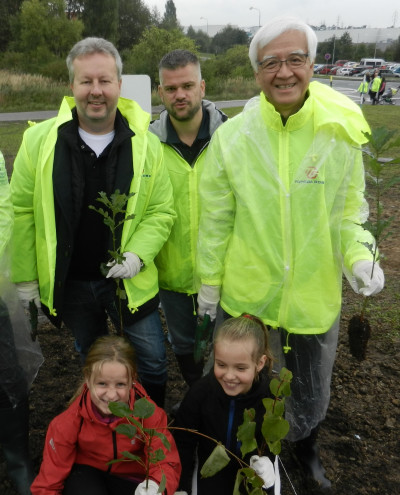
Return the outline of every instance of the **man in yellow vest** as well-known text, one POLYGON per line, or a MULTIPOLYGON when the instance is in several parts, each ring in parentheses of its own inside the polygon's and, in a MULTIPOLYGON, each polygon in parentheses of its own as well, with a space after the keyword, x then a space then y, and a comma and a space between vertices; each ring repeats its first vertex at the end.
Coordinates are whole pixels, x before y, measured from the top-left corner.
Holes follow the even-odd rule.
POLYGON ((174 192, 174 205, 178 215, 169 238, 155 260, 159 274, 160 297, 168 328, 168 336, 184 379, 189 386, 203 374, 203 360, 195 361, 193 353, 197 321, 196 308, 197 294, 200 282, 195 273, 195 263, 197 248, 198 225, 200 212, 198 187, 210 139, 213 133, 227 118, 213 103, 204 99, 205 89, 205 82, 202 78, 200 64, 196 55, 187 50, 177 50, 170 52, 163 57, 159 65, 159 75, 160 79, 159 92, 165 108, 158 119, 151 123, 150 130, 159 137, 163 145, 165 165, 168 169, 174 192))
POLYGON ((108 332, 108 318, 130 339, 137 352, 139 377, 147 391, 159 406, 163 406, 167 379, 167 362, 164 336, 158 311, 158 276, 154 259, 168 237, 175 217, 171 184, 162 157, 162 149, 159 140, 147 130, 151 117, 134 101, 120 98, 122 63, 120 56, 113 44, 101 38, 88 37, 75 44, 66 58, 73 98, 65 97, 55 118, 36 124, 26 131, 14 165, 11 186, 15 217, 12 256, 12 274, 22 301, 34 300, 58 326, 62 320, 74 335, 77 348, 84 361, 90 346, 96 338, 108 332), (109 250, 113 249, 111 232, 100 214, 89 208, 103 206, 96 200, 103 191, 109 196, 117 191, 124 194, 133 193, 126 206, 126 215, 116 219, 124 223, 115 233, 115 242, 124 258, 122 264, 110 259, 109 250), (114 279, 120 279, 127 297, 121 301, 122 329, 114 279), (108 264, 110 268, 106 277, 100 270, 101 263, 108 264))
POLYGON ((370 129, 358 105, 326 85, 311 81, 317 46, 316 33, 302 20, 292 17, 281 17, 270 21, 257 32, 250 44, 249 55, 261 93, 246 104, 243 112, 217 130, 210 145, 200 186, 201 206, 198 252, 198 272, 202 283, 198 297, 198 310, 200 315, 220 309, 217 320, 246 313, 255 315, 271 327, 270 340, 280 368, 284 365, 293 372, 292 395, 286 403, 286 416, 291 425, 288 440, 295 442, 295 452, 306 474, 324 489, 330 489, 331 483, 325 475, 316 441, 319 426, 325 417, 329 402, 332 371, 337 344, 341 306, 342 271, 348 276, 354 288, 365 296, 376 294, 383 288, 384 278, 381 268, 376 264, 371 278, 373 255, 366 245, 375 243, 372 235, 361 227, 367 210, 364 195, 364 171, 360 147, 366 140, 364 133, 370 129))

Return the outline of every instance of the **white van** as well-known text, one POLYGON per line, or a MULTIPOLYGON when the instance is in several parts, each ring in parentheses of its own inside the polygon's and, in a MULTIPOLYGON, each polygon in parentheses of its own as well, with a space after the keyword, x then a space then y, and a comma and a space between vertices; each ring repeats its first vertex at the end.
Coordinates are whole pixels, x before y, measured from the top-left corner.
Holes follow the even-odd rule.
POLYGON ((376 67, 381 67, 386 65, 386 61, 384 59, 378 58, 362 58, 360 62, 359 66, 376 67))

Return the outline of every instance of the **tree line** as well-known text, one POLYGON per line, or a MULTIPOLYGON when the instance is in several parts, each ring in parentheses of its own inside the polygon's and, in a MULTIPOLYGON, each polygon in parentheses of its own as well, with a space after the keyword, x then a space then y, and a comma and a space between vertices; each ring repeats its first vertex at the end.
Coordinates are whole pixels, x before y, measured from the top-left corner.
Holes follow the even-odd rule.
MULTIPOLYGON (((229 25, 212 37, 203 31, 189 27, 186 34, 180 24, 174 1, 166 0, 163 16, 156 8, 149 9, 142 0, 1 0, 0 7, 0 68, 21 72, 41 74, 56 80, 67 80, 65 57, 75 42, 87 36, 100 36, 112 41, 120 51, 124 64, 124 73, 150 75, 154 86, 158 83, 158 63, 164 54, 175 48, 183 48, 193 51, 202 58, 202 71, 209 87, 219 78, 253 78, 253 72, 247 55, 249 36, 244 30, 229 25)), ((324 62, 324 53, 335 53, 335 59, 357 60, 375 54, 388 60, 400 60, 400 38, 383 54, 372 44, 353 44, 347 31, 339 38, 319 43, 317 61, 324 62)))

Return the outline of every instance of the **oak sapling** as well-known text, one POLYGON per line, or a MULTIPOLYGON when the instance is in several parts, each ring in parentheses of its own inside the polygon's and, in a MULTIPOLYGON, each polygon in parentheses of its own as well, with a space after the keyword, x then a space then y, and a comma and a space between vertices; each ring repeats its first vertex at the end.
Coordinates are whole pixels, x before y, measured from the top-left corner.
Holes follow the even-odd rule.
MULTIPOLYGON (((110 257, 109 262, 105 262, 100 265, 100 271, 105 277, 111 267, 108 263, 115 261, 115 263, 122 263, 125 259, 121 250, 121 245, 117 246, 118 234, 119 230, 122 229, 124 223, 134 218, 135 214, 126 215, 126 207, 129 200, 136 193, 123 194, 117 189, 109 198, 105 192, 99 192, 99 196, 96 200, 104 205, 106 209, 101 207, 97 208, 89 204, 89 208, 102 215, 104 224, 109 227, 112 239, 112 249, 108 251, 110 257)), ((116 286, 116 293, 118 301, 118 306, 120 321, 120 326, 117 330, 122 334, 123 325, 122 312, 122 300, 126 299, 126 293, 120 278, 115 278, 116 286)))
MULTIPOLYGON (((389 229, 394 217, 384 218, 384 207, 382 199, 386 191, 400 181, 400 177, 393 166, 400 164, 400 158, 382 158, 389 150, 400 147, 400 137, 396 135, 398 131, 391 131, 384 127, 371 129, 371 134, 364 133, 368 140, 368 144, 362 148, 365 158, 366 179, 370 184, 368 191, 368 196, 371 200, 375 215, 375 219, 367 221, 361 225, 372 234, 375 240, 375 244, 363 243, 373 255, 373 260, 371 272, 371 278, 373 277, 375 266, 382 256, 379 252, 380 244, 393 233, 389 229)), ((351 354, 360 361, 366 359, 367 344, 371 334, 370 324, 366 316, 366 312, 370 297, 364 297, 361 308, 360 314, 355 315, 350 319, 348 327, 349 345, 351 354)))

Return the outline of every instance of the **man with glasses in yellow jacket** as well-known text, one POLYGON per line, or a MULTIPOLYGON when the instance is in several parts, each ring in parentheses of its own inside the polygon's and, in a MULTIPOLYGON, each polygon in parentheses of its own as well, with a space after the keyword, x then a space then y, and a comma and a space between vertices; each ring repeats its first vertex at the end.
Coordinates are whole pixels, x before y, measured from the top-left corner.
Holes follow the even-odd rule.
POLYGON ((202 212, 199 231, 198 272, 202 282, 198 297, 198 314, 215 311, 219 302, 222 309, 216 320, 248 312, 260 318, 271 328, 272 347, 280 366, 285 365, 293 372, 292 395, 286 403, 286 414, 291 426, 288 439, 295 442, 295 452, 307 476, 319 484, 322 489, 330 489, 331 483, 325 475, 316 441, 319 426, 325 417, 329 402, 331 377, 337 344, 341 306, 342 271, 348 276, 354 288, 367 297, 383 289, 384 275, 378 264, 371 279, 372 255, 366 244, 374 244, 374 238, 360 226, 366 219, 368 211, 364 195, 364 171, 360 146, 367 141, 364 135, 370 129, 358 106, 328 86, 311 81, 317 45, 315 32, 299 18, 281 17, 270 21, 257 32, 250 44, 249 55, 262 94, 249 101, 242 112, 216 131, 210 145, 200 187, 202 212))

